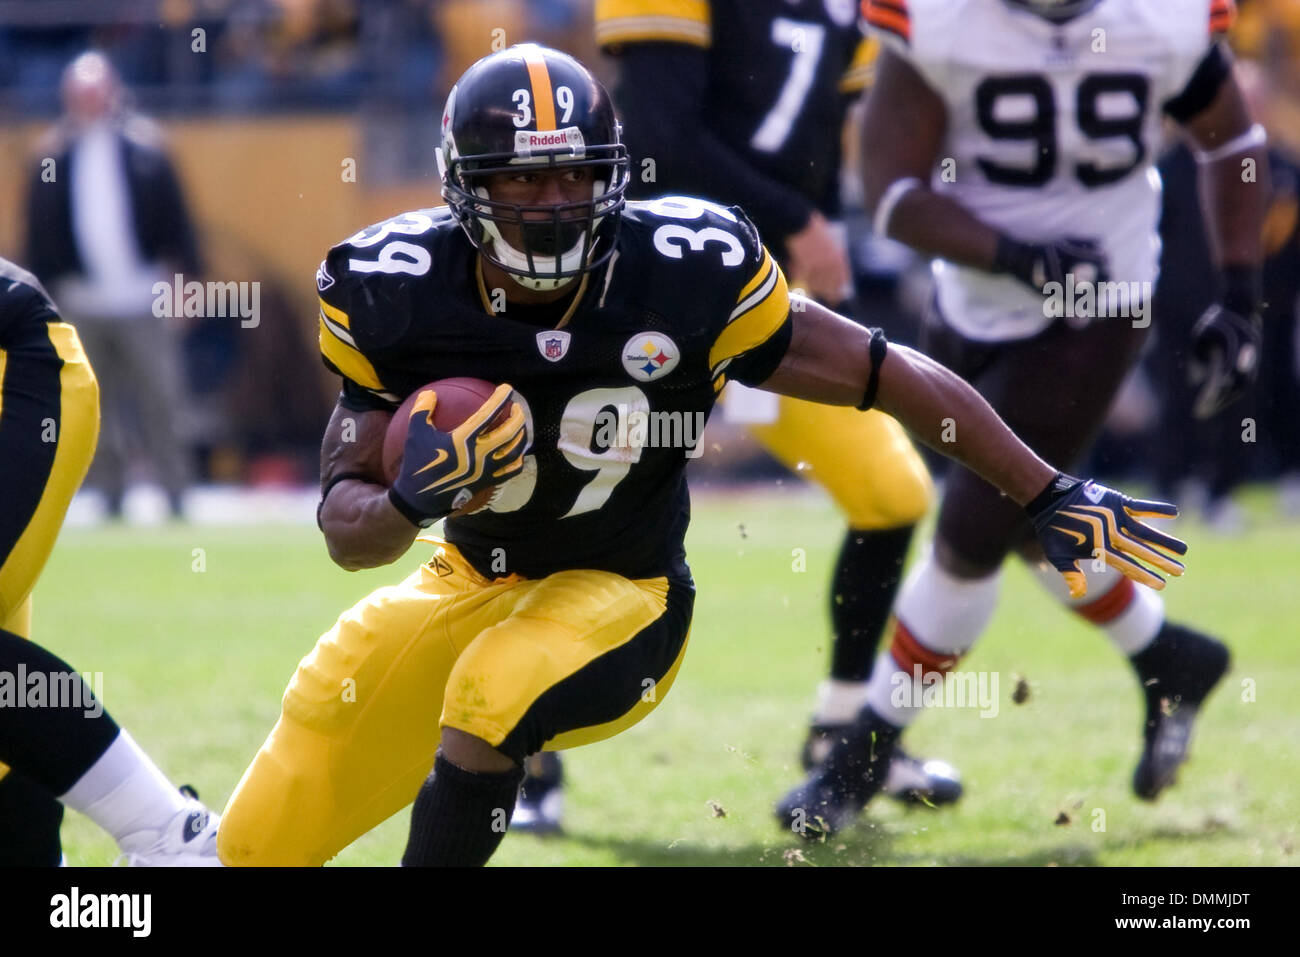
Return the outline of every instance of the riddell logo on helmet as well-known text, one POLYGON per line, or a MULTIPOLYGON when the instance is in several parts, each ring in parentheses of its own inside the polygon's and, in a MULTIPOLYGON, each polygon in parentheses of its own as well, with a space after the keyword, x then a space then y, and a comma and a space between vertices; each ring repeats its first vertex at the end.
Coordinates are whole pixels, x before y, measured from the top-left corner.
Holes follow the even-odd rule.
POLYGON ((585 141, 581 131, 576 126, 560 130, 539 132, 525 130, 515 131, 515 151, 520 156, 529 158, 534 150, 569 149, 574 157, 581 157, 585 151, 585 141))

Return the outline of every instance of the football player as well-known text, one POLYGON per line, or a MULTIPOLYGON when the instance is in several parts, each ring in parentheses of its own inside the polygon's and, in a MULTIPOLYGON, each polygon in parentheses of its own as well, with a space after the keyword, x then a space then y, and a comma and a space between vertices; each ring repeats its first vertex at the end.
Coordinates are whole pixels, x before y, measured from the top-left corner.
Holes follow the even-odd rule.
MULTIPOLYGON (((595 10, 597 40, 619 62, 620 82, 613 92, 624 122, 633 169, 628 195, 689 194, 738 205, 745 210, 794 285, 843 314, 853 316, 851 273, 840 214, 841 154, 845 115, 869 81, 878 43, 862 36, 855 0, 598 0, 595 10)), ((925 514, 933 494, 926 468, 899 424, 879 411, 862 412, 758 393, 734 383, 724 398, 724 415, 749 425, 750 432, 776 459, 825 487, 848 521, 831 582, 829 606, 833 633, 829 678, 819 686, 813 720, 801 755, 805 770, 820 762, 837 733, 851 723, 863 705, 876 650, 895 596, 915 524, 925 514)), ((937 805, 958 799, 961 787, 955 770, 942 762, 914 760, 896 747, 885 790, 899 799, 937 805)), ((555 826, 548 810, 560 770, 554 765, 526 778, 519 820, 555 826)))
MULTIPOLYGON (((1242 168, 1266 175, 1262 128, 1252 124, 1217 37, 1232 15, 1228 0, 1171 0, 1157 6, 1131 0, 866 0, 863 15, 886 42, 861 128, 864 188, 878 231, 934 257, 935 307, 925 351, 969 380, 1032 447, 1052 461, 1072 463, 1086 450, 1145 339, 1158 250, 1159 179, 1153 169, 1163 116, 1173 118, 1199 147, 1222 270, 1222 298, 1196 326, 1194 348, 1206 368, 1200 403, 1213 410, 1233 401, 1253 375, 1258 350, 1259 240, 1265 188, 1242 168)), ((1138 796, 1152 800, 1175 779, 1200 704, 1228 668, 1228 649, 1216 639, 1165 621, 1162 600, 1144 576, 1124 577, 1113 563, 1089 563, 1085 575, 1067 575, 1068 589, 1042 557, 1022 509, 973 472, 959 468, 946 483, 933 547, 907 577, 895 606, 895 631, 872 676, 867 706, 824 766, 778 804, 781 823, 815 815, 832 831, 850 821, 877 790, 897 736, 919 713, 922 696, 903 694, 953 667, 985 628, 996 603, 999 569, 1007 553, 1018 548, 1067 607, 1105 631, 1136 671, 1145 700, 1144 742, 1132 783, 1138 796)))
POLYGON ((62 320, 41 284, 29 273, 0 258, 0 461, 6 462, 4 503, 0 511, 0 762, 0 865, 55 866, 63 859, 59 834, 64 804, 85 814, 115 838, 127 862, 140 865, 216 865, 216 818, 191 795, 175 789, 126 731, 118 726, 73 667, 30 640, 31 592, 52 548, 70 502, 92 459, 99 428, 98 386, 74 328, 62 320))
POLYGON ((487 56, 464 73, 445 102, 438 159, 446 208, 408 212, 358 232, 333 248, 318 269, 321 351, 343 387, 323 442, 320 523, 332 558, 344 568, 371 567, 400 559, 423 529, 446 517, 433 557, 398 585, 379 589, 346 612, 301 663, 285 694, 280 719, 239 783, 222 818, 218 852, 226 864, 322 864, 361 834, 414 800, 405 865, 483 864, 508 828, 527 756, 608 738, 645 717, 669 692, 685 652, 695 592, 682 544, 690 513, 684 467, 716 395, 729 379, 827 404, 881 408, 936 445, 944 414, 964 423, 960 441, 943 447, 1036 514, 1047 552, 1065 569, 1097 548, 1119 560, 1129 551, 1174 574, 1183 544, 1135 521, 1134 514, 1175 510, 1062 476, 1021 444, 970 386, 929 360, 806 299, 793 306, 782 271, 741 211, 685 196, 626 203, 627 159, 610 96, 585 67, 565 54, 527 43, 487 56), (501 383, 482 406, 449 433, 432 427, 439 396, 422 385, 454 375, 501 383), (395 408, 415 393, 399 474, 389 486, 379 460, 395 408), (490 487, 490 503, 470 514, 453 514, 490 487), (1092 514, 1106 516, 1123 534, 1085 523, 1092 514))

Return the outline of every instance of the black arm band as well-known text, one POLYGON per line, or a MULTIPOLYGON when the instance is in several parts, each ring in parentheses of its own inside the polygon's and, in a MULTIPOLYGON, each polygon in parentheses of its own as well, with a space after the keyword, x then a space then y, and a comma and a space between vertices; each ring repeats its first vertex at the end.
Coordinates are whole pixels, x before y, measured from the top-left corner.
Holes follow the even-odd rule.
POLYGON ((371 476, 358 472, 345 472, 330 477, 323 486, 320 500, 317 510, 317 525, 323 532, 323 525, 321 516, 324 503, 330 492, 336 485, 345 480, 358 480, 375 484, 371 476))
POLYGON ((868 410, 874 405, 879 382, 879 371, 886 355, 887 349, 887 340, 883 332, 879 328, 871 329, 871 339, 869 349, 871 361, 871 368, 867 384, 862 399, 857 408, 864 411, 868 410))
POLYGON ((1229 310, 1248 317, 1257 313, 1262 295, 1262 276, 1260 267, 1244 265, 1225 265, 1222 269, 1223 296, 1222 303, 1229 310))

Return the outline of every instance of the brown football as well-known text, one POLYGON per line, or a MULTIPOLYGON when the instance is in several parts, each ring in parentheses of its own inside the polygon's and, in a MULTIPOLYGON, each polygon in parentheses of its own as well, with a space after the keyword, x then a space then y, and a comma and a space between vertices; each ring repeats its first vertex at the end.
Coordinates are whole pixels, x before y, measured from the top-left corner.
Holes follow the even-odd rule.
MULTIPOLYGON (((399 474, 413 407, 421 393, 431 389, 437 394, 437 400, 433 414, 433 426, 442 431, 451 432, 475 412, 491 397, 497 386, 484 380, 470 377, 456 377, 438 380, 416 389, 395 412, 386 432, 382 454, 384 474, 390 486, 399 474)), ((458 516, 476 511, 488 503, 493 492, 492 487, 478 491, 469 502, 452 514, 458 516)), ((512 405, 508 403, 499 414, 494 425, 506 418, 510 413, 512 405)))

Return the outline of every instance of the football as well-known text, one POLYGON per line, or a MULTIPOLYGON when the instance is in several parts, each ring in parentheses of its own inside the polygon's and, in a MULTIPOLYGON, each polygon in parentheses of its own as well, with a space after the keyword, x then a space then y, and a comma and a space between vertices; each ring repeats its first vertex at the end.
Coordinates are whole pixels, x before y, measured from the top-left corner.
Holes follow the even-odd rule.
MULTIPOLYGON (((385 479, 391 485, 399 474, 413 407, 422 391, 431 390, 437 394, 437 400, 433 413, 433 426, 442 431, 449 432, 461 424, 491 397, 497 386, 484 380, 470 377, 453 377, 430 382, 411 393, 394 414, 385 435, 382 458, 385 479)), ((463 506, 452 514, 456 516, 472 513, 484 507, 491 499, 495 488, 487 488, 479 491, 463 506)), ((492 424, 500 424, 510 413, 513 404, 505 405, 492 424)))

